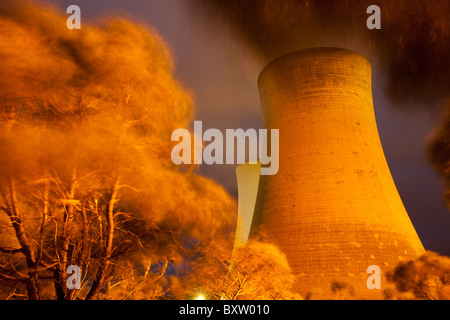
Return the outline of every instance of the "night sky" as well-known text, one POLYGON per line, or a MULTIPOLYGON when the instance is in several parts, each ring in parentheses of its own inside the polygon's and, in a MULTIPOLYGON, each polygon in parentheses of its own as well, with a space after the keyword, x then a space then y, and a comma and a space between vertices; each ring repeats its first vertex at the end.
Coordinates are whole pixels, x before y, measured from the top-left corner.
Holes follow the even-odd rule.
MULTIPOLYGON (((195 99, 196 114, 194 119, 203 121, 203 129, 216 128, 220 130, 242 128, 261 128, 261 118, 256 80, 264 64, 251 54, 249 50, 224 27, 214 24, 211 19, 201 19, 201 14, 196 14, 186 0, 98 0, 94 2, 89 0, 61 0, 56 2, 63 12, 71 3, 81 7, 82 25, 100 16, 113 13, 122 15, 137 22, 143 22, 155 28, 172 50, 176 63, 176 77, 189 88, 195 99)), ((373 71, 373 95, 376 118, 381 140, 389 166, 398 190, 408 213, 425 248, 450 256, 450 213, 445 206, 442 197, 445 184, 432 167, 426 156, 427 137, 440 121, 438 113, 417 109, 400 110, 392 107, 381 86, 386 79, 377 66, 377 61, 372 57, 367 57, 371 63, 373 71)), ((222 184, 233 196, 237 196, 235 172, 236 165, 201 165, 200 172, 222 184)))

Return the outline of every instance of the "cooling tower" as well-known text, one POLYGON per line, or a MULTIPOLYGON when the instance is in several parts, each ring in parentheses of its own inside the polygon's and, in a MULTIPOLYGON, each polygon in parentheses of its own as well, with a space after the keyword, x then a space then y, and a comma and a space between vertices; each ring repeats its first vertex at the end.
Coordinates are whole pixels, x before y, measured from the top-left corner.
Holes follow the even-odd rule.
POLYGON ((298 280, 294 289, 304 297, 310 292, 322 292, 321 298, 332 298, 332 284, 344 284, 353 290, 355 298, 378 299, 386 284, 384 275, 400 261, 411 259, 424 253, 424 249, 403 205, 389 170, 378 134, 373 107, 371 85, 371 66, 365 58, 351 51, 335 48, 315 48, 289 54, 274 61, 264 68, 258 79, 262 111, 263 128, 268 129, 279 129, 279 170, 277 174, 260 177, 259 185, 251 233, 262 227, 287 256, 290 265, 298 280), (369 289, 366 284, 369 275, 366 268, 375 264, 381 268, 381 289, 369 289))
POLYGON ((239 165, 236 169, 237 184, 238 190, 238 216, 237 223, 234 246, 236 248, 247 242, 252 222, 260 175, 260 171, 261 165, 259 161, 255 164, 247 163, 239 165))

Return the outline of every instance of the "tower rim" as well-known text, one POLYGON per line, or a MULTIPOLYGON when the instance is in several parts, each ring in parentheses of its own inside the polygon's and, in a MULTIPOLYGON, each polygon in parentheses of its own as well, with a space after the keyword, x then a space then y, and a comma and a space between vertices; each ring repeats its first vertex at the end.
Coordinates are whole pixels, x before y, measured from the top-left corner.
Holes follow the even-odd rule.
POLYGON ((344 55, 353 56, 363 60, 371 67, 369 60, 361 54, 355 51, 345 48, 329 46, 322 47, 314 47, 292 51, 288 53, 279 56, 268 63, 265 66, 260 72, 257 79, 258 85, 265 73, 279 63, 294 57, 298 58, 312 56, 317 59, 321 54, 325 58, 329 58, 335 55, 344 55))

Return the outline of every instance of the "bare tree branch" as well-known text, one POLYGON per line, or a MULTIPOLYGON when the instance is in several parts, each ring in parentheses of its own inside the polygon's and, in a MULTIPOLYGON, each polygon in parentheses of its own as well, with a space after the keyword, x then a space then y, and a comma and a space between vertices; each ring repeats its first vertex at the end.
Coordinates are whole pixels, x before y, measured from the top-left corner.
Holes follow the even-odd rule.
POLYGON ((114 206, 117 200, 120 176, 118 175, 116 178, 112 188, 109 200, 107 205, 105 214, 107 223, 107 235, 105 243, 104 254, 102 261, 99 268, 97 272, 96 278, 87 296, 86 295, 86 300, 91 300, 96 298, 100 292, 105 280, 107 270, 110 263, 110 260, 112 253, 115 225, 114 216, 114 206))
POLYGON ((0 247, 0 252, 4 253, 13 254, 19 253, 23 253, 23 250, 21 248, 19 249, 6 248, 0 247))

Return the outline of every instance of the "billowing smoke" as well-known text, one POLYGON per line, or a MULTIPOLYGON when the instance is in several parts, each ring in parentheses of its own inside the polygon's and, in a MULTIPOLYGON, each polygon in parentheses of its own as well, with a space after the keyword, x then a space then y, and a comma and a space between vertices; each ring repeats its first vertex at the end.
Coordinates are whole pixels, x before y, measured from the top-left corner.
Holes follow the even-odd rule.
POLYGON ((156 264, 164 272, 180 262, 185 251, 193 248, 192 242, 206 242, 210 239, 228 235, 235 224, 236 203, 219 184, 196 174, 192 169, 182 170, 172 164, 170 139, 173 129, 187 127, 194 115, 193 101, 187 89, 175 79, 171 53, 163 41, 152 28, 119 18, 109 18, 95 25, 84 23, 81 30, 69 30, 66 26, 67 15, 54 8, 27 1, 1 1, 0 6, 0 189, 1 248, 0 278, 27 282, 28 297, 34 299, 45 297, 40 278, 54 278, 57 298, 72 299, 77 293, 65 289, 66 266, 70 264, 80 265, 92 289, 85 293, 87 298, 96 298, 102 291, 102 285, 122 281, 120 277, 138 265, 146 267, 145 274, 152 273, 156 264))
MULTIPOLYGON (((440 109, 450 94, 450 65, 447 60, 450 55, 450 21, 447 16, 450 11, 450 1, 446 0, 426 1, 390 0, 364 1, 337 0, 333 1, 317 0, 249 0, 245 1, 233 0, 203 0, 192 5, 203 14, 211 18, 209 23, 220 21, 231 28, 265 64, 277 57, 292 51, 319 46, 335 46, 351 49, 368 57, 375 57, 387 78, 385 91, 396 107, 405 109, 420 106, 429 109, 440 109), (378 5, 381 12, 381 29, 369 30, 365 24, 369 16, 366 9, 373 4, 378 5)), ((448 139, 448 125, 443 124, 435 137, 438 141, 432 142, 431 159, 440 169, 441 173, 447 172, 450 155, 445 144, 448 139)), ((449 111, 444 122, 448 123, 449 111)))
POLYGON ((401 0, 397 1, 359 1, 339 0, 335 1, 293 0, 272 1, 268 0, 250 0, 245 2, 237 0, 203 0, 202 2, 206 10, 232 24, 239 35, 244 38, 251 47, 268 62, 288 52, 316 46, 336 46, 349 47, 356 43, 363 54, 372 52, 378 54, 389 76, 389 89, 392 97, 403 99, 407 97, 422 99, 437 99, 447 95, 450 78, 450 67, 446 61, 450 50, 450 23, 446 14, 450 9, 450 1, 444 0, 430 2, 401 0), (369 16, 366 11, 371 4, 377 4, 381 11, 381 30, 369 30, 366 26, 366 21, 369 16))

